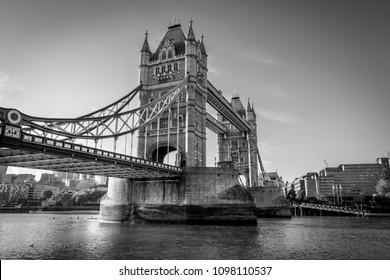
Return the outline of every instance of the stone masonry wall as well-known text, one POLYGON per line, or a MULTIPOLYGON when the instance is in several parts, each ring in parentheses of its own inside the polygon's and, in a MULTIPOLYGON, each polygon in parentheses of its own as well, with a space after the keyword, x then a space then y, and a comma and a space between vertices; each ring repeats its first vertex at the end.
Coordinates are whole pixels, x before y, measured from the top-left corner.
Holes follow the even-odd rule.
POLYGON ((201 168, 185 168, 185 174, 181 180, 164 179, 158 180, 130 180, 129 200, 131 203, 144 204, 162 204, 185 205, 209 205, 225 203, 230 204, 245 203, 249 202, 253 199, 245 193, 244 188, 239 187, 238 176, 238 171, 225 168, 215 168, 209 167, 201 168))
POLYGON ((183 178, 183 182, 185 190, 185 197, 184 204, 191 205, 210 205, 218 203, 226 203, 231 204, 236 203, 245 202, 245 198, 240 198, 238 194, 237 195, 226 193, 230 188, 239 185, 238 178, 238 171, 232 169, 222 168, 204 167, 206 168, 186 168, 184 177, 183 178), (230 199, 226 198, 230 196, 230 199))
POLYGON ((238 184, 238 171, 224 168, 194 168, 185 168, 183 177, 175 179, 145 180, 118 179, 109 184, 109 191, 102 199, 100 214, 100 222, 108 222, 169 223, 210 224, 222 224, 255 225, 257 221, 255 213, 256 209, 253 198, 247 189, 238 184))
POLYGON ((162 204, 173 204, 175 205, 182 204, 183 199, 182 194, 182 188, 178 180, 171 180, 173 179, 166 180, 160 179, 162 180, 130 180, 129 200, 131 203, 142 204, 153 204, 157 205, 162 204))

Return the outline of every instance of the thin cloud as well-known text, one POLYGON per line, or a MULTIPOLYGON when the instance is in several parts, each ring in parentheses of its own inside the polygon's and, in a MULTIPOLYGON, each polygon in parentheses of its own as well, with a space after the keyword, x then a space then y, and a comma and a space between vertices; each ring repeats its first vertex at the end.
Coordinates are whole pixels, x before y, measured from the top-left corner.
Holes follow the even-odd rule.
POLYGON ((284 150, 284 148, 272 145, 268 143, 264 142, 260 143, 258 143, 258 147, 262 158, 263 164, 265 159, 273 157, 278 156, 280 151, 284 150))
POLYGON ((256 110, 259 112, 261 116, 262 116, 266 119, 273 121, 290 124, 300 123, 298 122, 302 121, 298 117, 284 113, 273 111, 265 110, 261 109, 256 110))
POLYGON ((263 90, 262 89, 262 93, 276 98, 282 98, 286 97, 286 95, 283 91, 281 87, 277 85, 268 85, 270 86, 265 86, 263 90))
POLYGON ((266 172, 273 171, 275 170, 274 161, 275 158, 279 158, 283 156, 285 148, 275 146, 266 142, 259 142, 258 145, 259 150, 264 168, 265 168, 266 172))
POLYGON ((246 60, 258 63, 274 66, 282 64, 280 62, 276 60, 271 57, 262 56, 256 55, 258 56, 249 55, 250 52, 245 52, 245 54, 241 54, 238 56, 246 60))
POLYGON ((215 67, 209 67, 208 70, 209 73, 219 76, 221 76, 225 71, 224 69, 220 69, 215 67))
POLYGON ((227 74, 227 68, 221 67, 216 67, 217 64, 218 66, 218 61, 213 55, 209 55, 208 58, 208 73, 214 75, 221 77, 223 75, 227 74))
POLYGON ((0 92, 9 91, 20 91, 24 89, 24 85, 20 82, 10 76, 10 75, 0 71, 0 92))
POLYGON ((246 59, 259 63, 263 64, 274 65, 278 65, 281 64, 277 61, 271 58, 267 58, 255 57, 249 58, 251 57, 247 57, 246 59))

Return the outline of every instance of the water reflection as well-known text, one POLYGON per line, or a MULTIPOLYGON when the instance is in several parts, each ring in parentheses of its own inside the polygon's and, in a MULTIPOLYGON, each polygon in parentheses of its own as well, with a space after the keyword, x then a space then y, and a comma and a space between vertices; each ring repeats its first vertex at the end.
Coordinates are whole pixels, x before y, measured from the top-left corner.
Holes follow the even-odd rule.
POLYGON ((370 219, 317 217, 296 218, 283 220, 275 219, 259 219, 258 227, 166 225, 99 224, 96 216, 87 215, 15 214, 0 214, 0 259, 167 259, 390 259, 390 245, 386 238, 390 227, 390 219, 370 219))

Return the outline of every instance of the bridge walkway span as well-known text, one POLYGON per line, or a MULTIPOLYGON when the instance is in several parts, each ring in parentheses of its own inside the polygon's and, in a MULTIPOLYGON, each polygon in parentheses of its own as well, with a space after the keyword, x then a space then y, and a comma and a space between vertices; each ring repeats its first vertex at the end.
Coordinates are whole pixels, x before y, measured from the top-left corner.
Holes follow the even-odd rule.
POLYGON ((29 168, 87 174, 121 178, 170 178, 182 175, 182 168, 174 166, 130 156, 72 143, 28 134, 22 132, 20 138, 13 137, 1 136, 0 143, 0 165, 4 165, 29 168))

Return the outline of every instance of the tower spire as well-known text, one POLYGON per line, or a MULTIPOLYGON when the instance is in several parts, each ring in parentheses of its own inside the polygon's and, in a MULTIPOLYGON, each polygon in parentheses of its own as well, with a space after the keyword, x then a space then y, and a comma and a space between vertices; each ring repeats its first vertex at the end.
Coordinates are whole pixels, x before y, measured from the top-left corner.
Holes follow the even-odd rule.
POLYGON ((192 27, 192 26, 193 21, 191 17, 190 21, 190 25, 187 38, 188 41, 196 41, 192 27))
POLYGON ((169 26, 170 27, 178 25, 180 25, 180 21, 176 16, 176 14, 174 14, 169 26))
POLYGON ((204 36, 202 33, 201 38, 200 46, 202 54, 207 55, 207 54, 204 44, 203 39, 204 41, 204 36))
POLYGON ((147 38, 148 36, 148 31, 145 32, 145 37, 144 42, 142 47, 141 52, 151 53, 148 42, 147 38))

